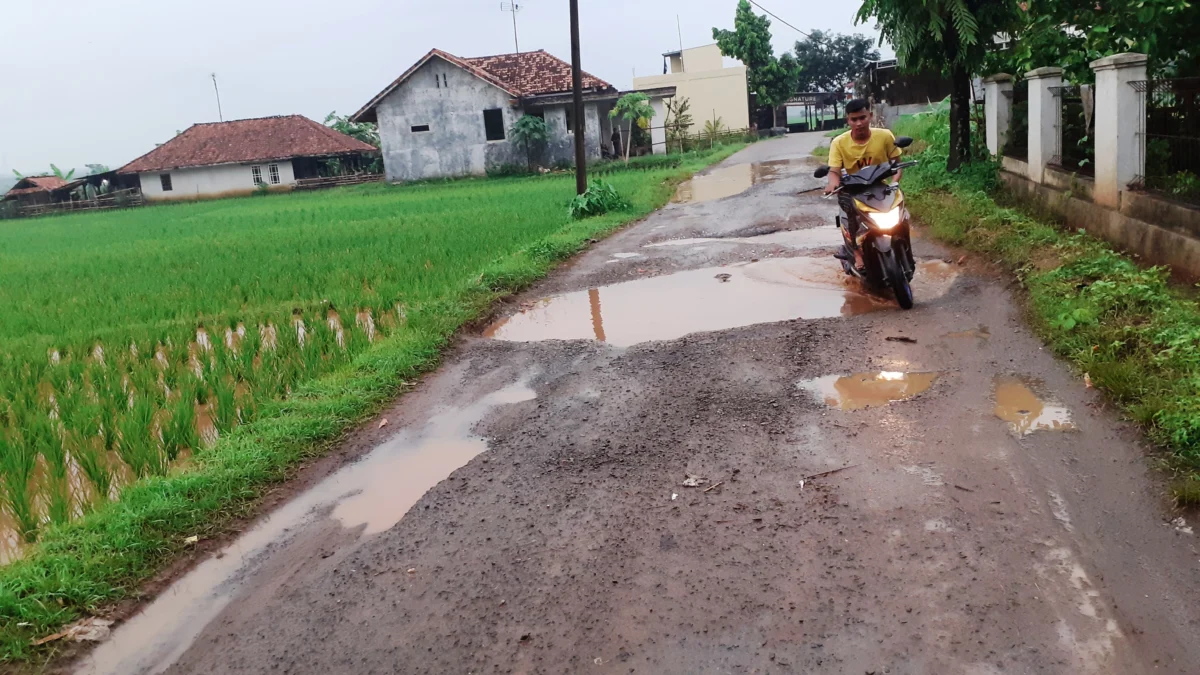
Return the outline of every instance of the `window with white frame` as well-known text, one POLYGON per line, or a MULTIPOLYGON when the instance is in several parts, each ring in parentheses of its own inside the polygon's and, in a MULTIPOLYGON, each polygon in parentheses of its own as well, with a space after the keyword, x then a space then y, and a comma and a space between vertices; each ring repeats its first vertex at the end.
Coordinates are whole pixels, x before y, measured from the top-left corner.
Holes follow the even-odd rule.
POLYGON ((275 185, 280 184, 281 181, 280 176, 279 165, 275 164, 268 165, 268 172, 270 184, 275 185))
POLYGON ((261 166, 251 166, 252 177, 252 181, 254 185, 258 185, 263 183, 262 172, 261 166))

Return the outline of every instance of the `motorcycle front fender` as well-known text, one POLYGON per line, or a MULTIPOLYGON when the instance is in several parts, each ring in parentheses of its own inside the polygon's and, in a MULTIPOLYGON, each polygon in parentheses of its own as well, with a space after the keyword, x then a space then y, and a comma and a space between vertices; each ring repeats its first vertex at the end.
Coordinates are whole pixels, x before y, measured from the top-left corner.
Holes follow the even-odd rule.
POLYGON ((875 237, 874 242, 875 249, 881 253, 889 253, 892 249, 892 237, 889 235, 880 235, 875 237))

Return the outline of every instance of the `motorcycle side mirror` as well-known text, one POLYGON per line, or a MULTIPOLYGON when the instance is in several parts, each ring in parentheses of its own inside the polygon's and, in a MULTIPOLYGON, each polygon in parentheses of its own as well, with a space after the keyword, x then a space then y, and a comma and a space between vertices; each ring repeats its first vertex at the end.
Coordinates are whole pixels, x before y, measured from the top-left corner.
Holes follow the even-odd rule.
POLYGON ((913 139, 909 137, 902 136, 895 139, 895 146, 901 148, 905 148, 909 146, 913 143, 913 139))
POLYGON ((827 165, 822 165, 813 174, 815 178, 823 178, 827 176, 831 168, 827 165))

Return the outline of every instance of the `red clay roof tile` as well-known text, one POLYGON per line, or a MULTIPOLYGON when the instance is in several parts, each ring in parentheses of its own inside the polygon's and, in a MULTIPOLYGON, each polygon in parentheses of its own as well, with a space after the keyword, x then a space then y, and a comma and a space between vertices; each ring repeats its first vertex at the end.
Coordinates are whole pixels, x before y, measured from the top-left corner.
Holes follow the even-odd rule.
POLYGON ((345 135, 300 115, 290 115, 194 125, 172 139, 119 169, 119 173, 137 173, 237 163, 276 161, 299 157, 314 157, 363 152, 376 152, 375 147, 345 135))

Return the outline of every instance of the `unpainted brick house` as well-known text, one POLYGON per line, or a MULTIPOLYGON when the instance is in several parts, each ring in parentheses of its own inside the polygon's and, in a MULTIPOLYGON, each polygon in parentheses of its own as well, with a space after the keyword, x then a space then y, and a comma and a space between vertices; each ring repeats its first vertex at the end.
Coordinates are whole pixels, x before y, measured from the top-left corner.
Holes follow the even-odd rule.
MULTIPOLYGON (((400 181, 482 174, 504 165, 526 165, 526 149, 509 138, 512 125, 524 114, 544 117, 550 132, 550 141, 531 158, 544 166, 574 164, 574 131, 571 65, 543 50, 464 59, 434 48, 356 112, 353 121, 378 123, 387 180, 400 181)), ((620 95, 615 86, 584 72, 583 79, 586 154, 590 160, 600 158, 602 145, 611 147, 612 125, 608 115, 620 95)))

